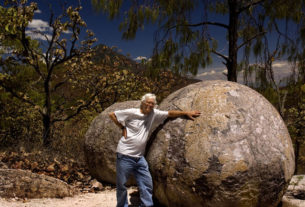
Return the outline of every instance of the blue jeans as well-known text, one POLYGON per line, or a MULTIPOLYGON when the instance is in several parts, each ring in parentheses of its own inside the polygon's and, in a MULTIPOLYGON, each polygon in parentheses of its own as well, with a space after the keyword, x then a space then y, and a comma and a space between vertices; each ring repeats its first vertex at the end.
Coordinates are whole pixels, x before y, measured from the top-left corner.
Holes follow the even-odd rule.
POLYGON ((128 207, 127 189, 125 185, 130 175, 133 174, 137 182, 139 189, 140 193, 141 205, 146 207, 153 206, 152 194, 153 190, 153 186, 151 174, 150 174, 147 162, 143 156, 138 158, 124 155, 119 153, 117 153, 116 171, 117 175, 116 186, 117 184, 117 207, 128 207))

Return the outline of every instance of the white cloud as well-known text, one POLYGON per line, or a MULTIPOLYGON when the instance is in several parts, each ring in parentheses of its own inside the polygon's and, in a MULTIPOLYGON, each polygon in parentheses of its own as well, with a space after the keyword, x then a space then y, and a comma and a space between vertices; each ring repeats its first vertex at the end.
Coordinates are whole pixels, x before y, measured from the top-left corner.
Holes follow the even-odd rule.
POLYGON ((33 13, 42 13, 42 11, 38 9, 39 10, 37 10, 33 13))
MULTIPOLYGON (((199 71, 203 72, 199 74, 194 78, 197 78, 201 80, 227 80, 227 78, 225 74, 227 74, 227 70, 224 65, 223 67, 211 67, 204 69, 200 69, 199 71)), ((292 68, 291 64, 287 61, 275 61, 272 66, 273 66, 273 70, 275 81, 278 83, 284 78, 292 74, 292 68)), ((243 71, 240 71, 238 75, 238 80, 236 80, 240 83, 244 83, 243 76, 243 71)), ((254 82, 255 78, 255 71, 250 78, 247 79, 251 81, 254 82)))
POLYGON ((40 19, 34 19, 29 23, 28 27, 29 29, 39 31, 39 32, 52 31, 52 29, 49 25, 48 22, 44 21, 40 19))
POLYGON ((222 66, 222 68, 206 69, 209 71, 206 71, 196 76, 196 78, 200 79, 201 80, 226 80, 226 76, 222 73, 226 72, 226 68, 225 70, 222 66))
POLYGON ((42 34, 41 33, 30 30, 27 30, 26 33, 28 35, 33 39, 46 40, 51 40, 52 36, 51 35, 46 33, 42 34))
POLYGON ((44 40, 44 41, 48 39, 50 40, 51 39, 51 35, 49 34, 52 30, 53 29, 49 26, 48 22, 44 21, 40 19, 33 19, 29 24, 26 33, 27 35, 31 36, 31 38, 40 40, 44 40))
POLYGON ((147 60, 147 57, 141 56, 139 56, 133 60, 138 61, 147 60))
POLYGON ((13 51, 10 47, 2 46, 0 44, 0 54, 9 54, 13 52, 13 51))
POLYGON ((72 34, 72 31, 68 30, 66 31, 62 31, 62 33, 67 34, 72 34))
POLYGON ((285 68, 290 67, 289 63, 286 61, 276 61, 271 65, 275 68, 282 68, 287 67, 285 68))
POLYGON ((199 76, 207 76, 211 75, 216 74, 216 71, 214 70, 212 70, 208 72, 204 72, 198 75, 199 76))
MULTIPOLYGON (((33 19, 29 24, 27 29, 26 34, 30 36, 34 39, 44 40, 44 41, 48 39, 49 41, 52 37, 50 33, 53 31, 53 28, 48 25, 50 24, 46 21, 39 19, 33 19)), ((67 31, 63 31, 64 34, 71 34, 72 32, 68 30, 67 31)))

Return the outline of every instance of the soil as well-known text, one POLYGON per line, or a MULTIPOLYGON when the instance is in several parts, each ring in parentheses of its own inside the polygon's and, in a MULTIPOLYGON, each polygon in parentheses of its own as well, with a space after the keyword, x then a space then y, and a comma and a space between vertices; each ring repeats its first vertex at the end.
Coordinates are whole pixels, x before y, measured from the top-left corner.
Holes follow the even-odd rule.
MULTIPOLYGON (((27 153, 29 152, 19 151, 0 151, 0 168, 4 168, 28 170, 32 171, 34 173, 42 174, 57 178, 67 183, 75 188, 79 193, 73 197, 57 198, 42 198, 38 199, 18 198, 0 198, 0 207, 116 207, 116 191, 115 186, 103 183, 100 183, 91 176, 85 164, 66 157, 50 155, 50 152, 40 151, 27 153)), ((128 187, 128 194, 130 207, 139 206, 139 195, 137 187, 128 187)))
MULTIPOLYGON (((66 197, 61 199, 57 198, 53 198, 31 199, 24 199, 12 198, 8 199, 0 198, 0 206, 3 207, 116 207, 116 191, 114 188, 110 188, 96 193, 81 193, 72 197, 66 197)), ((129 207, 134 207, 139 206, 139 202, 138 191, 136 187, 130 187, 128 190, 129 203, 129 207)))

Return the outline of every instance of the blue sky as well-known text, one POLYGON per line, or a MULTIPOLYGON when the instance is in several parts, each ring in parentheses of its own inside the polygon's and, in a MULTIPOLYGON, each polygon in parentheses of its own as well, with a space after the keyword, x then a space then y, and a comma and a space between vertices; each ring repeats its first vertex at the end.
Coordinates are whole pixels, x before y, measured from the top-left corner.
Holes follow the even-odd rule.
MULTIPOLYGON (((140 30, 137 34, 136 39, 132 40, 122 40, 122 34, 119 30, 120 19, 117 19, 110 21, 106 15, 101 12, 96 12, 93 8, 90 0, 83 1, 81 3, 83 8, 80 13, 82 17, 87 24, 87 28, 92 30, 97 38, 99 43, 104 44, 110 47, 115 46, 122 51, 121 53, 125 55, 130 54, 133 59, 141 56, 146 57, 151 56, 153 48, 153 36, 155 29, 154 25, 147 26, 144 30, 140 30)), ((38 4, 39 12, 36 13, 34 17, 35 20, 41 20, 47 22, 50 16, 50 13, 48 3, 51 1, 45 0, 37 0, 38 4)), ((58 0, 52 0, 52 8, 55 14, 60 14, 62 10, 59 2, 65 2, 58 0)), ((78 0, 67 0, 68 5, 77 5, 78 0)), ((43 23, 35 21, 38 23, 43 23)))
MULTIPOLYGON (((110 21, 108 17, 101 12, 96 12, 93 7, 90 0, 82 0, 81 3, 83 8, 80 13, 82 18, 84 19, 87 24, 88 29, 92 29, 98 39, 98 43, 101 43, 111 47, 112 46, 116 46, 121 50, 123 55, 130 54, 133 59, 140 57, 145 57, 149 58, 151 56, 154 45, 153 39, 155 31, 157 30, 157 26, 151 24, 146 26, 143 30, 139 29, 136 36, 135 40, 122 40, 122 34, 119 30, 119 25, 122 19, 115 19, 110 21)), ((55 14, 55 16, 60 14, 62 10, 61 6, 60 6, 63 2, 67 2, 67 5, 72 5, 76 6, 78 4, 78 0, 68 0, 64 1, 60 0, 31 0, 38 3, 39 12, 35 13, 34 20, 37 24, 42 22, 38 22, 35 20, 40 20, 45 21, 45 25, 46 27, 50 14, 49 3, 52 2, 52 9, 55 14)), ((215 27, 211 27, 212 29, 213 37, 219 40, 219 48, 220 50, 224 48, 226 49, 226 43, 224 35, 224 29, 215 27)), ((214 21, 218 20, 222 21, 227 17, 214 16, 210 16, 214 21)), ((220 63, 216 58, 215 63, 220 64, 220 63)))
MULTIPOLYGON (((143 57, 149 58, 151 56, 154 45, 153 38, 157 27, 153 25, 145 25, 144 30, 138 30, 135 40, 122 40, 122 34, 119 30, 120 19, 117 19, 110 21, 106 15, 101 12, 97 12, 94 10, 90 0, 82 0, 82 6, 83 8, 80 13, 82 18, 84 19, 87 24, 87 28, 93 30, 98 40, 97 44, 104 44, 110 47, 115 45, 123 55, 129 54, 132 59, 143 57)), ((50 14, 49 3, 52 2, 52 9, 56 16, 60 14, 62 10, 60 5, 64 2, 67 2, 67 5, 72 5, 76 6, 79 0, 68 0, 64 1, 60 0, 33 0, 39 4, 38 5, 39 11, 35 13, 34 19, 30 26, 34 29, 42 29, 48 27, 48 21, 50 14)), ((222 74, 226 72, 225 66, 221 62, 223 60, 216 56, 213 56, 213 64, 204 69, 200 68, 199 69, 197 77, 203 80, 208 79, 226 79, 225 75, 222 74)), ((224 35, 226 31, 224 29, 217 27, 210 27, 210 31, 213 37, 219 41, 218 46, 218 51, 222 51, 226 56, 228 46, 224 35)), ((282 74, 286 74, 287 70, 289 67, 288 63, 284 61, 279 61, 276 66, 280 68, 275 71, 275 73, 281 73, 277 76, 282 78, 282 74)), ((226 16, 210 16, 208 17, 214 21, 228 22, 226 16)), ((239 78, 241 81, 242 73, 239 78)))

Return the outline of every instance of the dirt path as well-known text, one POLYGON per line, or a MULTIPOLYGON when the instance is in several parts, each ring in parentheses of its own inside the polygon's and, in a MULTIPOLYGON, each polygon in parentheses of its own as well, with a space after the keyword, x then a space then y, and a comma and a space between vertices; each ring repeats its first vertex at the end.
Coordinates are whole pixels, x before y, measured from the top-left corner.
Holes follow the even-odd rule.
MULTIPOLYGON (((116 192, 114 188, 110 190, 106 190, 98 193, 90 193, 80 194, 73 197, 68 197, 61 199, 52 198, 36 199, 20 200, 12 199, 8 199, 0 198, 0 206, 3 207, 116 207, 116 192)), ((137 188, 133 187, 128 189, 129 201, 130 207, 139 206, 139 201, 137 188)))

